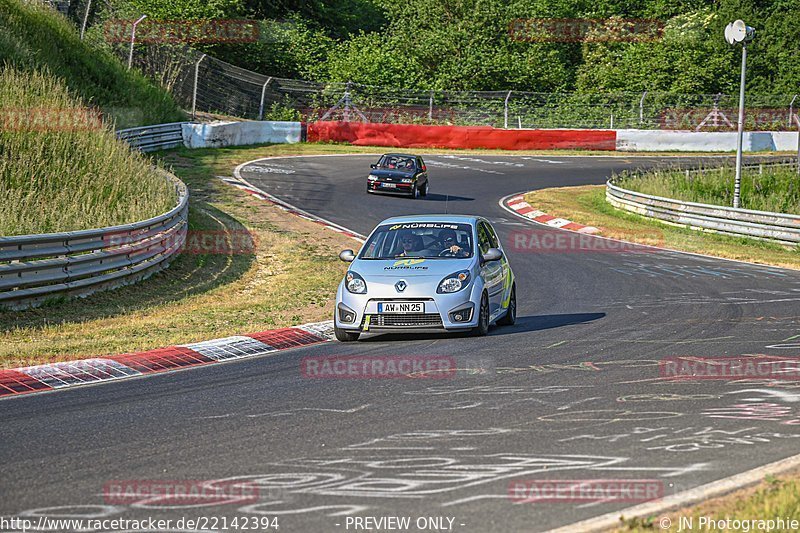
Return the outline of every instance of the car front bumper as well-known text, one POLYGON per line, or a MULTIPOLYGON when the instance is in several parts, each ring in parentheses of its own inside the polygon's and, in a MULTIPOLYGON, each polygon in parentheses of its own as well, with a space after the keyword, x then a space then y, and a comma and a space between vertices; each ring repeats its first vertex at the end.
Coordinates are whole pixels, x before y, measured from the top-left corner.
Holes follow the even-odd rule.
POLYGON ((342 282, 338 288, 336 300, 335 323, 338 328, 353 331, 413 331, 426 330, 455 331, 472 329, 478 325, 478 310, 481 292, 477 290, 477 300, 475 296, 476 288, 474 283, 458 292, 450 294, 438 294, 434 291, 415 290, 410 286, 402 296, 395 290, 393 285, 380 286, 374 282, 368 282, 368 292, 364 294, 353 294, 346 290, 342 282), (424 313, 404 314, 378 313, 378 302, 421 302, 425 305, 424 313))
POLYGON ((368 185, 367 190, 371 192, 392 193, 410 194, 412 190, 414 183, 386 182, 378 180, 374 181, 368 181, 368 185), (384 185, 390 183, 396 187, 388 187, 384 185))

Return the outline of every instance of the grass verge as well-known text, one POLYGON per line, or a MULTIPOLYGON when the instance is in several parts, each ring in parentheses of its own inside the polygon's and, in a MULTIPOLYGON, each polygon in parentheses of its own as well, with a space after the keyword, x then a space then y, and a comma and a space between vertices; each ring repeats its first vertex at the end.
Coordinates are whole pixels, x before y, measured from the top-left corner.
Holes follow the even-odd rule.
POLYGON ((724 258, 796 269, 800 269, 800 250, 787 248, 776 244, 694 230, 669 225, 634 214, 615 209, 605 201, 605 186, 601 185, 543 189, 525 194, 526 201, 536 208, 554 216, 561 217, 583 224, 601 228, 601 236, 688 252, 705 254, 724 258))
POLYGON ((175 187, 143 157, 115 138, 114 133, 59 80, 45 73, 21 71, 13 67, 0 68, 0 207, 0 236, 6 236, 79 230, 131 223, 157 216, 173 208, 176 203, 175 187))
MULTIPOLYGON (((659 531, 675 533, 679 531, 729 532, 734 531, 765 531, 765 526, 745 528, 725 527, 725 519, 745 521, 777 519, 800 520, 800 485, 799 472, 774 477, 769 476, 756 486, 736 491, 723 497, 712 499, 687 509, 641 519, 621 519, 621 526, 612 530, 619 533, 641 533, 659 531), (708 518, 721 521, 721 527, 711 527, 708 518), (691 519, 691 527, 683 527, 688 525, 686 519, 691 519), (701 517, 706 519, 705 525, 700 523, 701 517)), ((788 528, 773 528, 772 531, 794 531, 788 528)))
POLYGON ((357 247, 358 243, 349 238, 287 213, 221 181, 216 176, 229 176, 237 164, 264 156, 306 153, 343 153, 346 147, 302 145, 298 146, 276 145, 265 147, 183 150, 161 153, 158 158, 186 183, 191 192, 190 229, 195 232, 208 231, 231 238, 246 231, 257 244, 254 251, 232 255, 214 254, 183 254, 167 269, 140 283, 78 300, 56 300, 40 308, 20 312, 0 311, 0 367, 7 368, 114 353, 131 352, 329 319, 332 315, 335 289, 347 267, 337 258, 340 249, 357 247))
MULTIPOLYGON (((718 205, 732 205, 735 173, 735 168, 728 166, 686 174, 684 170, 672 169, 655 169, 642 174, 626 172, 620 175, 620 185, 632 190, 647 194, 687 201, 718 205)), ((784 213, 800 214, 800 188, 796 169, 788 167, 773 167, 765 166, 762 173, 755 169, 742 169, 740 206, 745 209, 784 213)))
POLYGON ((91 105, 100 107, 105 115, 114 121, 117 129, 135 126, 185 120, 185 115, 166 91, 150 82, 141 73, 128 69, 107 50, 80 40, 78 32, 70 22, 46 3, 21 0, 0 0, 0 65, 9 64, 20 70, 47 72, 69 86, 74 93, 91 105))

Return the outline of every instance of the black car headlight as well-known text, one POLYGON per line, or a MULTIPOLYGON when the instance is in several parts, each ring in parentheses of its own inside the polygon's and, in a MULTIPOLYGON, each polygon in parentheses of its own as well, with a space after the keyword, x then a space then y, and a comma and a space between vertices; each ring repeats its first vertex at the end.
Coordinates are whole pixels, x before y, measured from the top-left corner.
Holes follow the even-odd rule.
POLYGON ((365 282, 363 278, 357 273, 352 271, 348 271, 345 278, 345 284, 348 291, 354 294, 365 294, 367 291, 367 287, 365 282))
POLYGON ((437 289, 437 293, 442 294, 446 294, 458 292, 467 286, 470 280, 470 272, 467 270, 463 270, 452 274, 444 278, 440 283, 437 289))
POLYGON ((368 181, 375 181, 379 179, 378 176, 370 174, 368 177, 368 181))

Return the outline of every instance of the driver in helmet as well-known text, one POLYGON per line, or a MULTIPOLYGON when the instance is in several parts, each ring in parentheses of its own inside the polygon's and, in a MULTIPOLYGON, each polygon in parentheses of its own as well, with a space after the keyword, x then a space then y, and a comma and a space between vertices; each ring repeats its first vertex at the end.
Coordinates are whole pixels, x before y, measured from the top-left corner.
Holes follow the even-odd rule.
POLYGON ((468 257, 469 253, 460 246, 458 244, 455 231, 451 229, 444 229, 439 233, 438 238, 443 247, 442 253, 449 252, 452 256, 461 258, 468 257))

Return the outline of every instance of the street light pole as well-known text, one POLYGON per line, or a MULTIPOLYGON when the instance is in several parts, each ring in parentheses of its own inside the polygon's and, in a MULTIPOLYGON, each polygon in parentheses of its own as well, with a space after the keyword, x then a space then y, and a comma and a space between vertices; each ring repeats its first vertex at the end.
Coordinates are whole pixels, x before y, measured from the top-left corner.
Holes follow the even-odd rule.
POLYGON ((746 25, 743 20, 736 20, 725 28, 725 38, 728 43, 732 45, 738 43, 742 43, 742 58, 740 84, 737 144, 735 178, 734 188, 733 207, 738 208, 740 204, 741 176, 744 121, 744 110, 746 67, 747 43, 751 41, 755 34, 755 29, 746 25))
POLYGON ((733 208, 739 208, 740 202, 741 176, 744 121, 745 80, 746 76, 746 64, 747 46, 743 42, 742 51, 742 57, 739 101, 737 147, 734 191, 733 208))

